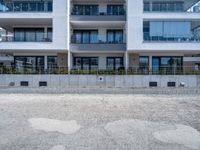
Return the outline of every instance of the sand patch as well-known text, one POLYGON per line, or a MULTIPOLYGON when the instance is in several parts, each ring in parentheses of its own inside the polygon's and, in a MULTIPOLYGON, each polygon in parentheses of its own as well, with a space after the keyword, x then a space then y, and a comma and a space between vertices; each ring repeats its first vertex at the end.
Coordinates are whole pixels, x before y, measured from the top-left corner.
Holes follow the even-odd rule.
POLYGON ((32 118, 28 120, 32 128, 33 128, 37 130, 41 130, 47 132, 57 132, 65 134, 71 134, 76 133, 79 129, 80 131, 80 124, 79 126, 75 120, 68 121, 64 121, 52 119, 42 118, 32 118))

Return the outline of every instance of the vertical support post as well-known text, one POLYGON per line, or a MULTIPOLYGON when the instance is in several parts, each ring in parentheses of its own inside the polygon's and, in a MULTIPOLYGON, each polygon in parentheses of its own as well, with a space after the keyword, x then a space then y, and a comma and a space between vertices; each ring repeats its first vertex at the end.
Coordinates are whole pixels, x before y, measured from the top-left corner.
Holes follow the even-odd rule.
POLYGON ((149 74, 152 74, 152 56, 149 56, 149 74))
POLYGON ((48 64, 47 59, 47 55, 45 55, 44 58, 44 69, 47 70, 48 66, 48 65, 47 62, 48 64))
POLYGON ((68 52, 68 74, 70 74, 71 68, 71 61, 72 57, 71 59, 71 53, 69 49, 68 52))
POLYGON ((126 49, 125 56, 125 65, 126 75, 128 73, 129 63, 129 55, 127 50, 126 49))

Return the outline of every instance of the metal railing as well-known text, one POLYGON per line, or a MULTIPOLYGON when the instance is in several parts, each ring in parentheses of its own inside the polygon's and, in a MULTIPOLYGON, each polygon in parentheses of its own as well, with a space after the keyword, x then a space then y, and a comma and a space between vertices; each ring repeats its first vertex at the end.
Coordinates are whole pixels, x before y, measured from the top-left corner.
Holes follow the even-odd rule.
POLYGON ((37 1, 39 2, 32 1, 26 2, 27 1, 21 2, 17 2, 18 1, 14 2, 1 2, 0 5, 0 12, 52 12, 52 3, 51 1, 47 2, 41 2, 37 1))
MULTIPOLYGON (((52 42, 52 37, 50 38, 45 38, 37 37, 33 36, 27 37, 29 36, 23 37, 25 36, 18 37, 14 37, 14 35, 6 35, 2 34, 4 35, 0 35, 0 42, 52 42)), ((43 35, 43 37, 45 36, 45 32, 43 35)))
POLYGON ((126 11, 124 9, 116 12, 114 13, 100 12, 98 10, 89 12, 85 13, 87 12, 80 12, 73 9, 71 13, 71 15, 80 16, 125 16, 126 15, 126 11))
POLYGON ((122 36, 112 39, 109 40, 107 35, 90 35, 90 37, 84 38, 82 36, 72 35, 71 38, 71 43, 76 44, 125 44, 126 42, 125 36, 122 36))
POLYGON ((168 66, 164 67, 151 67, 153 68, 145 67, 130 67, 128 70, 127 74, 136 75, 200 75, 200 67, 196 68, 195 66, 177 66, 175 67, 171 66, 167 67, 168 66))
POLYGON ((45 69, 43 68, 45 67, 32 67, 22 66, 18 67, 10 66, 1 66, 0 69, 0 74, 68 74, 68 68, 66 67, 53 67, 45 69))
POLYGON ((124 67, 121 67, 117 69, 107 69, 89 68, 91 69, 85 68, 83 69, 73 68, 69 71, 67 67, 54 67, 46 69, 44 69, 44 67, 37 68, 31 67, 21 67, 1 66, 0 69, 0 74, 47 74, 64 74, 66 75, 70 73, 70 74, 77 75, 122 75, 200 75, 200 67, 189 66, 167 67, 155 67, 151 68, 147 67, 131 67, 126 70, 125 71, 124 67))
POLYGON ((171 35, 173 34, 166 35, 162 35, 164 36, 158 35, 150 36, 150 33, 146 32, 145 33, 144 31, 143 36, 144 41, 155 42, 153 41, 158 42, 200 42, 200 34, 196 34, 190 35, 192 34, 186 35, 188 34, 182 35, 171 35))

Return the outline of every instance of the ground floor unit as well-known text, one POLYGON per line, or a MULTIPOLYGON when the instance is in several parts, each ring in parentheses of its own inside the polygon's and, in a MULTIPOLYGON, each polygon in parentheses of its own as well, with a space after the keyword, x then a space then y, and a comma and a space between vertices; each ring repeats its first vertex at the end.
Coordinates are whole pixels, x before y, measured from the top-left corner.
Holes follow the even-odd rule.
POLYGON ((4 53, 0 54, 0 68, 13 68, 19 73, 25 70, 29 70, 31 74, 31 72, 42 72, 46 70, 50 71, 54 71, 60 69, 68 71, 71 70, 85 70, 89 71, 100 70, 113 70, 117 71, 122 70, 133 72, 136 74, 149 74, 150 72, 156 74, 160 73, 167 74, 172 74, 182 72, 183 70, 192 71, 200 71, 200 55, 196 54, 188 53, 187 54, 164 52, 166 53, 144 53, 124 52, 120 52, 116 53, 112 52, 108 53, 104 52, 104 53, 99 52, 93 53, 62 52, 47 53, 43 52, 38 52, 36 53, 4 53))

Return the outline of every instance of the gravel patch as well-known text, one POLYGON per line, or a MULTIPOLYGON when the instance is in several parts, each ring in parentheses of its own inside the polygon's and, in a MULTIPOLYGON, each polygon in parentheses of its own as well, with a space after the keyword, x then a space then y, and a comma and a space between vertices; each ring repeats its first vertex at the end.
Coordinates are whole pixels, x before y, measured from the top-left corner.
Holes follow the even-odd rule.
POLYGON ((188 126, 180 125, 176 125, 177 129, 176 130, 172 130, 160 131, 156 132, 153 134, 155 138, 163 142, 175 144, 180 144, 186 146, 186 147, 198 150, 200 149, 200 133, 195 129, 188 126))
POLYGON ((0 93, 0 150, 50 150, 53 148, 69 150, 139 150, 194 150, 199 149, 198 141, 200 130, 200 94, 109 94, 91 94, 84 93, 64 94, 45 94, 31 93, 27 94, 19 93, 8 93, 0 93), (72 134, 64 134, 69 132, 72 134))

